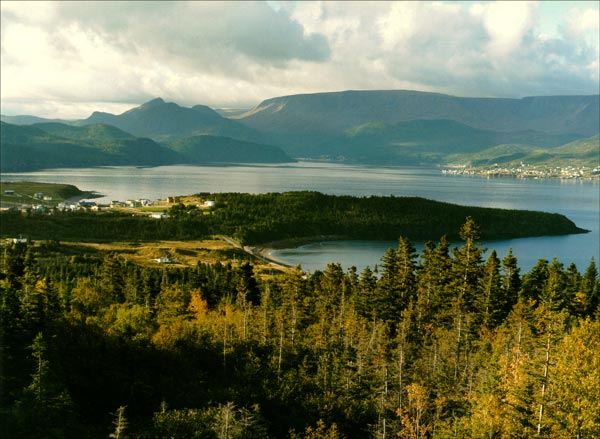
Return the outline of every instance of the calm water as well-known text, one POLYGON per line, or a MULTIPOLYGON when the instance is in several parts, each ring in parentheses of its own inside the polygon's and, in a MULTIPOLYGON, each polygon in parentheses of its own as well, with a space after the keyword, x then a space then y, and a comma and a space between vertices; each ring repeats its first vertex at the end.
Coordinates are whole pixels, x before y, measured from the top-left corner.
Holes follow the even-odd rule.
MULTIPOLYGON (((600 187, 598 182, 550 179, 544 180, 531 180, 454 176, 445 176, 437 169, 407 167, 397 168, 385 168, 343 165, 326 163, 299 162, 291 165, 195 166, 172 166, 149 168, 124 167, 46 170, 28 173, 9 173, 0 175, 0 179, 11 181, 36 181, 73 184, 83 190, 93 190, 106 195, 99 201, 122 200, 134 198, 160 199, 170 195, 182 195, 203 192, 236 192, 259 193, 301 190, 313 190, 329 194, 417 196, 459 204, 516 209, 539 210, 564 214, 580 227, 591 230, 588 234, 557 237, 528 238, 484 243, 487 248, 495 248, 500 256, 504 256, 511 246, 523 270, 529 270, 539 258, 551 259, 556 256, 566 265, 573 261, 582 272, 587 266, 592 256, 600 261, 600 187)), ((355 266, 360 270, 367 265, 374 266, 388 247, 398 245, 394 242, 327 242, 307 245, 294 249, 276 251, 273 255, 293 264, 301 264, 305 270, 323 269, 328 262, 340 262, 344 267, 355 266)), ((423 247, 417 243, 418 250, 423 247)))

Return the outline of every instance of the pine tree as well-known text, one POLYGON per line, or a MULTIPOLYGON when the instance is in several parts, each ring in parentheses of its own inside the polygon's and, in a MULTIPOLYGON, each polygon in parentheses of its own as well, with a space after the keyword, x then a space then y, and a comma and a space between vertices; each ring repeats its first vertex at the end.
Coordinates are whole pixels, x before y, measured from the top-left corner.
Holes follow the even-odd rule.
POLYGON ((453 273, 453 278, 452 285, 454 292, 455 301, 461 304, 465 311, 472 311, 475 302, 480 295, 480 281, 482 274, 482 255, 485 250, 479 246, 478 239, 480 238, 479 227, 471 217, 467 217, 465 224, 461 227, 460 236, 464 243, 460 248, 455 248, 453 252, 454 256, 452 269, 453 273))
POLYGON ((502 287, 505 303, 498 317, 502 320, 506 317, 512 308, 517 302, 519 296, 519 292, 521 288, 521 283, 520 270, 517 259, 512 252, 512 248, 509 248, 507 255, 502 260, 502 287))
POLYGON ((585 299, 585 316, 595 316, 596 320, 600 318, 600 284, 598 276, 598 272, 594 258, 593 257, 581 280, 580 290, 585 299))
POLYGON ((480 319, 484 327, 489 329, 495 327, 501 320, 500 314, 505 306, 505 300, 502 293, 500 274, 500 262, 494 249, 487 260, 483 271, 482 286, 482 293, 475 305, 477 313, 479 313, 478 320, 480 319))

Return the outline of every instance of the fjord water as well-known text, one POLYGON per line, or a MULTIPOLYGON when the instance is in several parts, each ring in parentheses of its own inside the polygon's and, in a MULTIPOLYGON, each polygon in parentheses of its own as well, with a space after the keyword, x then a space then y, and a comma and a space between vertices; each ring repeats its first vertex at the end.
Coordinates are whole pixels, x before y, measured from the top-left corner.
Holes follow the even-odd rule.
MULTIPOLYGON (((25 173, 9 173, 0 175, 1 179, 7 181, 34 181, 72 184, 83 190, 96 191, 104 195, 99 202, 140 198, 157 199, 172 195, 181 195, 205 192, 234 192, 257 193, 310 190, 328 194, 366 196, 373 195, 416 196, 458 204, 513 209, 537 210, 564 214, 578 226, 592 233, 565 236, 528 238, 482 243, 490 251, 493 247, 502 258, 511 246, 522 270, 527 271, 541 258, 551 260, 556 256, 565 266, 574 261, 580 271, 585 270, 592 256, 600 261, 600 186, 598 181, 539 179, 490 178, 474 176, 444 176, 439 169, 412 167, 381 167, 353 166, 329 163, 300 162, 285 165, 193 166, 169 166, 149 168, 117 167, 73 169, 55 169, 25 173)), ((340 262, 344 267, 355 266, 359 269, 377 264, 387 248, 396 246, 397 242, 361 242, 346 241, 309 244, 298 248, 274 251, 273 255, 288 263, 299 264, 308 271, 324 268, 328 262, 340 262)), ((416 243, 417 250, 422 248, 422 243, 416 243)))

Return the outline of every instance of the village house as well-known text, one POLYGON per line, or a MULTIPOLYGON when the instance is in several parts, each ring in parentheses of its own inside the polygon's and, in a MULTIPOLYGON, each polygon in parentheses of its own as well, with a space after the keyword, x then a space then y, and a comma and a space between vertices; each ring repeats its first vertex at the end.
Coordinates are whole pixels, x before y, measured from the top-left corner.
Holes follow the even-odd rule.
POLYGON ((165 219, 169 218, 169 215, 163 212, 154 212, 150 214, 150 217, 154 219, 165 219))
POLYGON ((128 199, 130 200, 126 200, 125 203, 128 207, 137 208, 137 207, 141 207, 141 204, 139 200, 134 200, 128 199))
POLYGON ((27 244, 28 240, 28 238, 20 234, 19 234, 17 238, 13 238, 9 240, 14 244, 18 244, 22 243, 27 244))

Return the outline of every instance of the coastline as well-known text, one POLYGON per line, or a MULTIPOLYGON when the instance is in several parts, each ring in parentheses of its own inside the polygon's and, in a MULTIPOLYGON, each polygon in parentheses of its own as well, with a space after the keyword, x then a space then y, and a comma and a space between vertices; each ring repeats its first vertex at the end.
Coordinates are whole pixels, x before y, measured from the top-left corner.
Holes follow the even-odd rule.
POLYGON ((263 247, 249 247, 252 251, 251 253, 256 257, 266 262, 280 266, 290 269, 296 268, 295 266, 285 262, 282 260, 272 255, 272 252, 276 250, 275 248, 263 247))
POLYGON ((76 203, 82 200, 89 199, 100 198, 104 197, 104 195, 94 191, 86 191, 76 195, 72 196, 65 200, 66 203, 76 203))

